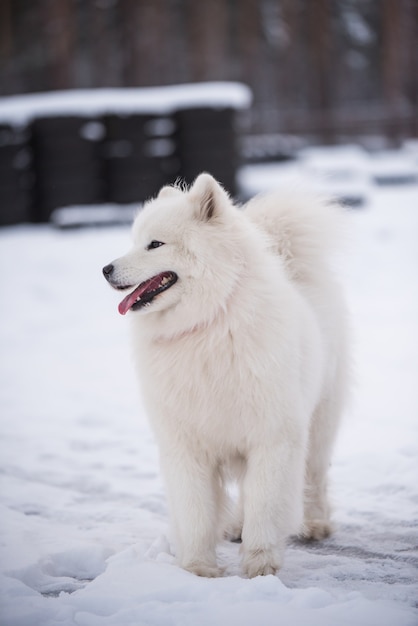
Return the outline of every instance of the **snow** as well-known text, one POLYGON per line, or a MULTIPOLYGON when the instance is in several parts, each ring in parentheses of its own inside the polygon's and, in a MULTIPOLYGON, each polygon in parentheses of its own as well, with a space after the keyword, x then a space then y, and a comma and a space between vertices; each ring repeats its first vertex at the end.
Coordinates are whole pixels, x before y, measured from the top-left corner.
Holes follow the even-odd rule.
MULTIPOLYGON (((219 559, 227 574, 221 579, 201 579, 176 567, 170 536, 166 502, 158 465, 158 455, 135 382, 129 344, 128 321, 117 314, 118 295, 110 290, 101 276, 101 267, 126 250, 130 241, 129 229, 123 226, 101 229, 61 230, 46 226, 9 227, 0 231, 2 311, 1 317, 0 462, 1 480, 0 503, 0 623, 10 626, 119 626, 226 625, 363 626, 412 626, 417 624, 416 593, 418 554, 418 467, 417 377, 418 363, 418 247, 418 185, 377 187, 370 181, 365 208, 347 212, 351 240, 340 264, 351 311, 355 360, 355 388, 338 443, 331 474, 336 535, 316 545, 291 541, 280 575, 248 580, 240 576, 238 544, 223 542, 219 548, 219 559)), ((242 170, 240 179, 253 189, 263 189, 270 170, 242 170)))
POLYGON ((138 210, 138 204, 129 204, 121 205, 109 203, 100 205, 72 205, 69 207, 62 207, 54 210, 51 215, 50 220, 55 226, 62 228, 70 228, 82 226, 96 226, 122 224, 131 224, 138 210))
MULTIPOLYGON (((171 113, 180 109, 202 107, 230 107, 238 109, 245 109, 250 105, 252 98, 250 89, 243 84, 230 82, 210 82, 204 83, 178 85, 149 88, 111 88, 60 91, 4 97, 0 99, 0 123, 24 124, 36 118, 60 115, 97 116, 109 113, 117 113, 121 114, 136 113, 162 115, 171 113)), ((100 129, 96 128, 95 133, 100 129)))
POLYGON ((391 183, 416 182, 418 179, 418 170, 417 163, 412 154, 405 153, 397 151, 385 151, 377 154, 372 162, 371 173, 373 177, 377 182, 381 182, 385 184, 391 183))
POLYGON ((261 185, 263 189, 274 189, 280 181, 294 184, 301 184, 301 180, 309 179, 310 184, 320 190, 332 194, 348 205, 358 206, 367 201, 371 184, 409 184, 418 182, 418 153, 417 142, 410 140, 400 150, 384 151, 369 153, 358 145, 320 146, 299 149, 297 153, 298 159, 285 163, 276 163, 248 165, 241 169, 239 176, 240 186, 245 197, 249 197, 258 191, 261 185))

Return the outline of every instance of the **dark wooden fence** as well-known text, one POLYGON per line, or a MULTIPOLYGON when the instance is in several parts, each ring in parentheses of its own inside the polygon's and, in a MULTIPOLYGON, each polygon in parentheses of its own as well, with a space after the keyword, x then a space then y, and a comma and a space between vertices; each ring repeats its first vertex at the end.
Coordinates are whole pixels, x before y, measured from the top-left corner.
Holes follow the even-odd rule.
POLYGON ((112 90, 111 100, 106 100, 107 91, 96 90, 72 93, 63 92, 40 98, 34 96, 5 99, 0 107, 0 119, 4 120, 0 128, 0 224, 5 225, 24 221, 47 222, 55 208, 76 205, 140 203, 157 193, 162 186, 180 179, 190 184, 201 171, 210 171, 231 194, 235 194, 235 175, 238 162, 235 120, 237 109, 248 106, 250 99, 250 90, 239 84, 203 85, 185 86, 174 89, 164 88, 152 91, 150 100, 150 90, 112 90), (13 117, 20 108, 21 116, 13 117), (205 105, 205 93, 210 96, 205 105), (133 94, 135 102, 130 104, 133 94))

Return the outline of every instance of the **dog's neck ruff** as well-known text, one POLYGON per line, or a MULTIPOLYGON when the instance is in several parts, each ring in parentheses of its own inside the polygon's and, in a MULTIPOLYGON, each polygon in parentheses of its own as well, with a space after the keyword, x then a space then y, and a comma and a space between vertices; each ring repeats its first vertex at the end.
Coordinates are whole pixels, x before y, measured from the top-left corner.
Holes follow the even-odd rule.
POLYGON ((157 336, 153 339, 153 343, 160 344, 173 342, 185 339, 190 336, 193 336, 202 331, 206 330, 216 319, 215 317, 213 320, 204 322, 193 326, 189 328, 179 332, 168 335, 164 335, 164 334, 157 336))

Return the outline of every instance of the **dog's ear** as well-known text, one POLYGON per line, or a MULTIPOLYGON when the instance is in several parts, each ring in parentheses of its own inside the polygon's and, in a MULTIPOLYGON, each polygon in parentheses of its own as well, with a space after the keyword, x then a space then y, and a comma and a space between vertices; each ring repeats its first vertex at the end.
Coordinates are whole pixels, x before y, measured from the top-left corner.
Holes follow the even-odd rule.
POLYGON ((190 190, 191 196, 195 199, 198 204, 199 218, 205 221, 209 221, 217 215, 221 209, 223 203, 228 199, 228 195, 215 179, 211 175, 204 173, 198 176, 190 190))
POLYGON ((167 185, 169 186, 165 186, 159 191, 158 196, 160 198, 164 198, 177 197, 182 194, 182 191, 177 187, 171 186, 167 185))

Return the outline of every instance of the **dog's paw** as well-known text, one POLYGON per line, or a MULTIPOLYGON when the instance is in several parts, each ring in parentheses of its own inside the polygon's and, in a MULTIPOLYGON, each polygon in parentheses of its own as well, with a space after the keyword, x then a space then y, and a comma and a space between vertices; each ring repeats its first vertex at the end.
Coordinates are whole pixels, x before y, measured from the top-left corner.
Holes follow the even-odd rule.
POLYGON ((276 551, 270 550, 261 549, 252 551, 244 555, 243 564, 243 572, 249 578, 253 578, 257 576, 275 575, 281 567, 282 563, 276 551))
POLYGON ((328 537, 332 534, 334 529, 332 524, 329 520, 313 519, 311 520, 305 520, 303 529, 301 535, 301 539, 308 541, 319 541, 324 539, 328 537))
POLYGON ((182 564, 182 568, 198 576, 203 577, 210 578, 214 578, 223 576, 223 570, 215 564, 210 564, 202 562, 191 562, 193 563, 182 564))

